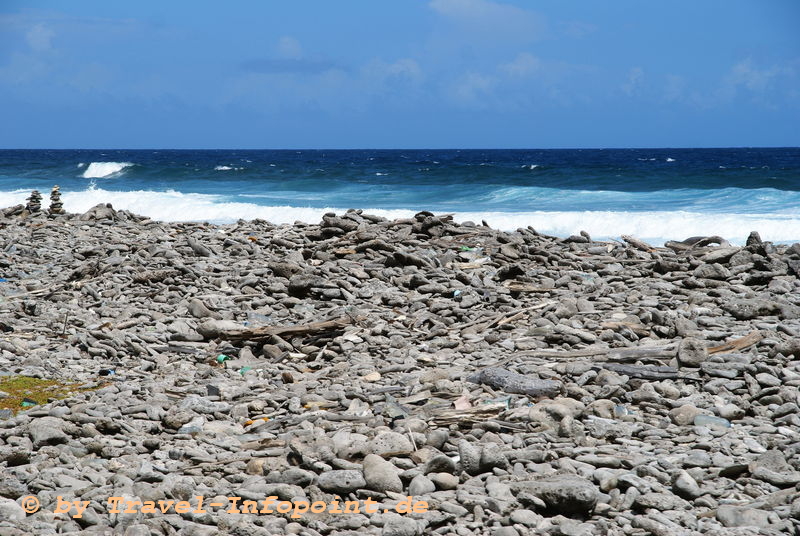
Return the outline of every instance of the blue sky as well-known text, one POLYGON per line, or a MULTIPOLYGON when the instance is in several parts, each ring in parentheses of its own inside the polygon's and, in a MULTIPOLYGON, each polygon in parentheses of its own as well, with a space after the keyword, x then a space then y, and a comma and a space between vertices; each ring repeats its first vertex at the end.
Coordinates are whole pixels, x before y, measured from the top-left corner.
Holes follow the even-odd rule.
POLYGON ((0 9, 0 148, 469 148, 800 146, 800 3, 795 0, 585 1, 394 0, 240 1, 226 3, 203 1, 4 1, 0 9))

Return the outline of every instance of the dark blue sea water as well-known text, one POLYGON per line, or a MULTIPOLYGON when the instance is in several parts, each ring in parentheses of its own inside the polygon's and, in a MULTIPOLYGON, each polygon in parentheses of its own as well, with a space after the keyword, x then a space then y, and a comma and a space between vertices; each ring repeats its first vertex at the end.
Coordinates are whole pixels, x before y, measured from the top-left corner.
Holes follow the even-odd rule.
POLYGON ((422 210, 455 214, 456 220, 485 220, 494 227, 511 230, 530 225, 542 232, 564 236, 583 230, 603 238, 629 234, 656 241, 715 233, 738 243, 752 230, 758 230, 765 239, 777 241, 800 241, 800 148, 737 149, 494 150, 304 150, 300 151, 120 150, 0 150, 0 206, 21 202, 33 188, 44 192, 59 183, 68 211, 82 211, 101 201, 161 220, 196 220, 224 222, 260 217, 277 223, 301 221, 317 222, 325 211, 361 208, 390 217, 406 216, 422 210))

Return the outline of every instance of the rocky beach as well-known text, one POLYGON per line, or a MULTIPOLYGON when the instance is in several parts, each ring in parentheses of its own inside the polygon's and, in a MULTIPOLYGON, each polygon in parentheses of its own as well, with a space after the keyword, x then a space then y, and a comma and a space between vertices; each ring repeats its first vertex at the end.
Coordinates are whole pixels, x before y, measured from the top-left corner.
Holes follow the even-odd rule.
POLYGON ((303 535, 676 535, 800 535, 800 244, 775 245, 752 233, 743 246, 731 245, 722 237, 696 237, 655 247, 628 235, 617 241, 595 241, 586 233, 566 238, 548 237, 531 228, 502 233, 478 222, 455 224, 449 216, 422 212, 409 219, 393 221, 358 211, 326 215, 321 223, 275 225, 259 220, 222 225, 159 222, 102 204, 80 215, 42 211, 38 199, 0 212, 0 520, 0 535, 56 534, 303 535), (226 497, 260 501, 274 495, 282 501, 378 501, 376 513, 231 514, 226 497), (197 502, 197 496, 227 504, 202 512, 112 513, 106 500, 197 502), (81 517, 57 512, 59 499, 87 503, 81 517), (428 504, 426 512, 396 513, 396 505, 410 497, 428 504), (32 495, 41 506, 34 514, 22 508, 32 495))

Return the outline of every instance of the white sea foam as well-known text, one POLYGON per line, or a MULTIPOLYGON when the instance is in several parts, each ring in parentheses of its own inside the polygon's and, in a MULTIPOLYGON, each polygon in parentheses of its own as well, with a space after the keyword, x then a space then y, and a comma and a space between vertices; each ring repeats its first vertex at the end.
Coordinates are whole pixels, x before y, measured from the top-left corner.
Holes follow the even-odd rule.
POLYGON ((91 162, 82 175, 85 178, 106 178, 120 174, 127 168, 135 164, 128 162, 91 162))
POLYGON ((676 160, 672 158, 668 157, 667 159, 666 157, 666 162, 675 162, 676 160))
POLYGON ((214 170, 219 171, 228 171, 232 170, 237 171, 245 169, 244 167, 239 167, 224 165, 217 165, 219 166, 215 166, 214 170))
MULTIPOLYGON (((617 238, 623 234, 633 235, 656 245, 661 245, 667 240, 680 240, 693 236, 720 235, 735 244, 743 244, 751 230, 757 230, 763 239, 778 242, 800 242, 800 216, 796 213, 779 214, 773 213, 752 214, 667 211, 632 212, 626 211, 555 211, 499 212, 458 212, 453 215, 456 221, 488 222, 493 228, 510 231, 529 225, 542 233, 564 237, 586 230, 596 239, 617 238)), ((230 223, 240 219, 249 220, 259 218, 278 224, 300 221, 317 224, 326 212, 344 213, 346 207, 315 208, 290 206, 265 206, 252 203, 232 202, 222 196, 171 191, 111 191, 100 188, 76 192, 62 192, 65 209, 70 212, 84 212, 99 203, 112 203, 116 209, 125 209, 161 221, 206 221, 214 223, 230 223)), ((0 208, 23 203, 30 194, 30 190, 0 191, 0 208)), ((407 218, 424 208, 388 210, 365 207, 365 212, 389 218, 407 218)), ((42 206, 47 207, 47 195, 42 206)))

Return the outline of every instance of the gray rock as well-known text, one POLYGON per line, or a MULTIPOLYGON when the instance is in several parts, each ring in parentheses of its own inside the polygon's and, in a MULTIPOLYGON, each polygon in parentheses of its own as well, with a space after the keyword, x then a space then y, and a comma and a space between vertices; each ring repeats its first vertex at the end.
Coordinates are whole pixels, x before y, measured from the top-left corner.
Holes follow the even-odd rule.
POLYGON ((400 493, 403 489, 403 484, 394 465, 375 454, 368 454, 363 461, 363 475, 368 489, 383 492, 390 491, 400 493))
POLYGON ((668 510, 682 510, 688 508, 689 504, 684 500, 676 496, 669 493, 664 493, 650 492, 637 496, 634 500, 634 504, 640 508, 649 509, 655 509, 663 511, 668 510))
POLYGON ((510 526, 500 527, 493 530, 491 534, 493 536, 520 536, 520 534, 515 528, 510 526))
POLYGON ((505 468, 509 466, 508 461, 503 450, 498 444, 488 443, 481 448, 480 463, 480 468, 481 472, 488 472, 495 468, 505 468))
POLYGON ((317 484, 322 490, 345 495, 359 489, 364 489, 366 486, 366 482, 361 471, 355 470, 334 470, 322 473, 318 478, 317 484))
POLYGON ((530 527, 535 527, 542 521, 543 517, 531 510, 525 509, 517 509, 512 512, 510 518, 513 523, 518 523, 530 527))
POLYGON ((116 219, 117 213, 110 203, 100 203, 82 214, 79 218, 82 221, 102 220, 109 219, 116 219))
POLYGON ((481 471, 481 467, 480 463, 481 457, 481 452, 480 448, 463 439, 458 442, 458 450, 460 459, 460 463, 463 470, 470 475, 478 475, 481 471))
POLYGON ((204 321, 198 325, 197 330, 198 333, 207 339, 213 339, 219 336, 220 332, 231 330, 238 330, 243 328, 243 326, 236 322, 228 320, 220 320, 211 318, 204 321))
POLYGON ((597 503, 599 496, 599 489, 590 481, 574 475, 553 475, 536 480, 515 482, 510 484, 512 490, 516 493, 528 493, 543 501, 548 508, 557 513, 566 514, 586 514, 592 511, 597 503))
POLYGON ((731 275, 731 272, 721 264, 702 264, 695 269, 693 273, 695 277, 703 279, 724 280, 728 279, 731 275))
POLYGON ((24 509, 13 500, 5 498, 0 498, 0 520, 15 522, 24 521, 27 515, 24 509))
POLYGON ((402 456, 410 454, 413 450, 413 446, 407 436, 396 432, 382 432, 368 442, 368 450, 370 453, 385 457, 402 456))
POLYGON ((402 515, 391 512, 386 514, 385 513, 386 520, 382 532, 381 531, 382 536, 416 536, 420 533, 418 525, 412 518, 407 515, 402 515))
POLYGON ((445 473, 454 474, 457 469, 457 465, 452 458, 445 455, 435 455, 425 465, 424 474, 437 473, 445 473))
POLYGON ((678 359, 682 365, 693 367, 697 367, 702 363, 707 360, 708 356, 706 346, 699 340, 691 338, 681 340, 678 350, 678 359))
POLYGON ((751 473, 753 477, 767 482, 778 487, 787 487, 794 486, 800 482, 800 472, 794 470, 792 466, 787 462, 784 454, 778 450, 769 450, 758 457, 749 467, 751 473))
POLYGON ((716 519, 726 527, 752 527, 765 528, 769 526, 773 520, 777 521, 770 512, 764 510, 728 505, 721 505, 717 508, 716 515, 716 519))
POLYGON ((544 400, 535 404, 530 410, 528 417, 532 422, 541 424, 551 429, 558 430, 562 421, 567 418, 576 418, 583 412, 585 408, 584 404, 577 400, 570 398, 564 398, 560 397, 552 400, 544 400))
POLYGON ((777 316, 782 319, 795 319, 800 317, 800 308, 794 305, 761 299, 733 299, 721 303, 721 307, 738 320, 746 320, 769 316, 777 316))
POLYGON ((423 475, 418 475, 413 478, 408 487, 408 494, 413 497, 434 492, 436 490, 436 486, 432 480, 423 475))
POLYGON ((190 314, 196 318, 202 319, 203 318, 207 318, 220 319, 221 315, 209 309, 201 300, 195 298, 190 300, 188 308, 190 314))
POLYGON ((672 422, 680 426, 687 426, 692 424, 696 416, 703 412, 692 404, 686 404, 669 411, 669 415, 672 422))
POLYGON ((427 476, 435 485, 437 489, 444 490, 451 490, 456 489, 459 483, 459 478, 453 474, 441 472, 439 473, 428 473, 427 476))
POLYGON ((689 473, 684 470, 680 470, 673 479, 672 488, 676 494, 686 499, 693 499, 699 497, 702 493, 697 482, 689 473))
POLYGON ((35 419, 29 424, 28 430, 35 448, 47 445, 55 445, 68 442, 69 438, 63 431, 64 421, 55 417, 48 416, 35 419))
POLYGON ((28 488, 13 474, 0 468, 0 497, 4 497, 12 499, 17 499, 22 496, 27 494, 28 488))

